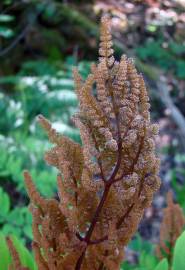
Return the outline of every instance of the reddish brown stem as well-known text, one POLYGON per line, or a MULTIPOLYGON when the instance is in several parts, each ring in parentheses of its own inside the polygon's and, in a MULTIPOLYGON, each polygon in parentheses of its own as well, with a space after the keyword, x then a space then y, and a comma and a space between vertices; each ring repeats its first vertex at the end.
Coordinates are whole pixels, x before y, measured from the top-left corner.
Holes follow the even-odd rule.
POLYGON ((86 251, 87 247, 86 247, 84 251, 83 251, 76 264, 75 269, 76 270, 80 270, 81 268, 82 263, 85 256, 86 251))
MULTIPOLYGON (((138 151, 132 165, 130 169, 130 171, 133 171, 136 164, 137 164, 141 151, 144 141, 145 134, 141 139, 138 151)), ((135 203, 135 200, 132 205, 128 208, 127 212, 122 216, 118 222, 116 227, 118 228, 116 229, 119 229, 121 225, 124 221, 125 219, 131 211, 135 203)), ((140 194, 142 189, 143 181, 141 181, 140 190, 139 188, 139 193, 138 197, 140 194)))
MULTIPOLYGON (((98 239, 93 240, 89 240, 88 243, 89 245, 98 244, 106 240, 108 240, 108 236, 107 235, 103 237, 98 239)), ((76 237, 81 241, 83 241, 87 243, 86 239, 83 237, 79 235, 81 234, 77 233, 76 232, 76 237)))
MULTIPOLYGON (((99 215, 103 207, 105 201, 107 197, 110 187, 110 185, 106 184, 102 197, 99 204, 97 208, 94 216, 88 231, 84 239, 87 243, 89 242, 95 226, 97 222, 99 215)), ((85 250, 79 258, 76 265, 75 270, 80 270, 82 265, 83 260, 85 255, 86 249, 85 250)))
POLYGON ((86 241, 89 241, 92 234, 95 226, 97 222, 99 215, 102 209, 108 194, 110 187, 111 186, 106 184, 102 197, 99 204, 97 208, 94 216, 88 231, 86 237, 85 236, 86 241))
POLYGON ((90 245, 102 243, 103 241, 108 240, 108 236, 105 236, 99 239, 94 240, 90 240, 89 243, 90 245))
POLYGON ((132 209, 134 205, 134 202, 127 210, 127 212, 121 217, 116 226, 117 229, 119 229, 125 219, 128 215, 132 209))
MULTIPOLYGON (((115 113, 116 121, 117 125, 118 137, 118 155, 116 164, 112 174, 111 175, 110 177, 106 182, 103 173, 102 169, 101 171, 102 175, 102 180, 103 180, 105 184, 105 188, 101 199, 95 213, 91 223, 88 231, 84 239, 85 242, 86 240, 87 246, 85 250, 79 258, 76 265, 75 270, 80 270, 85 256, 86 250, 90 242, 90 239, 91 237, 97 222, 100 214, 105 202, 109 192, 110 188, 114 181, 116 175, 120 167, 122 155, 122 141, 120 132, 119 117, 119 113, 115 113)), ((114 97, 112 97, 113 99, 113 104, 115 107, 114 101, 114 97)), ((96 139, 94 135, 95 141, 96 144, 96 139)))
MULTIPOLYGON (((121 154, 122 148, 121 141, 120 139, 118 146, 118 157, 116 165, 111 177, 110 178, 107 182, 106 182, 104 191, 101 199, 95 213, 88 231, 84 239, 87 243, 87 247, 89 242, 96 224, 98 220, 100 214, 105 202, 111 186, 113 182, 119 168, 121 161, 121 154)), ((76 265, 75 270, 80 270, 82 265, 83 259, 84 259, 86 250, 85 250, 79 258, 76 265)))
POLYGON ((141 139, 138 151, 136 155, 135 159, 134 159, 132 164, 128 171, 128 172, 123 172, 121 176, 118 178, 114 179, 114 183, 118 181, 122 180, 122 178, 128 174, 130 172, 133 172, 134 168, 134 167, 137 163, 139 156, 141 152, 142 146, 143 148, 144 137, 144 135, 141 139))

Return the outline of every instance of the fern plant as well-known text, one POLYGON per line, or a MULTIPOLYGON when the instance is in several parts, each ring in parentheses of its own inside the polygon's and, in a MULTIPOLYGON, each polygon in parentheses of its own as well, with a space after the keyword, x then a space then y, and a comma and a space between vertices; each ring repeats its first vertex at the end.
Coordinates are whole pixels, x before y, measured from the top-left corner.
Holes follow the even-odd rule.
POLYGON ((158 125, 151 124, 149 110, 149 100, 143 77, 136 70, 133 61, 122 55, 120 63, 114 60, 109 21, 107 17, 103 17, 101 27, 101 39, 99 52, 100 56, 98 65, 91 65, 91 73, 84 83, 76 68, 74 71, 74 77, 76 85, 76 91, 79 101, 79 111, 73 119, 81 134, 82 146, 57 132, 46 118, 40 115, 38 120, 47 133, 51 141, 55 146, 44 155, 47 162, 58 169, 58 187, 59 199, 45 199, 37 191, 30 174, 26 171, 24 174, 27 191, 31 201, 30 207, 33 217, 33 249, 39 270, 80 269, 114 270, 119 269, 124 256, 124 249, 135 232, 142 216, 144 209, 150 205, 154 192, 159 188, 160 180, 158 176, 159 166, 159 160, 156 156, 154 139, 158 131, 158 125))

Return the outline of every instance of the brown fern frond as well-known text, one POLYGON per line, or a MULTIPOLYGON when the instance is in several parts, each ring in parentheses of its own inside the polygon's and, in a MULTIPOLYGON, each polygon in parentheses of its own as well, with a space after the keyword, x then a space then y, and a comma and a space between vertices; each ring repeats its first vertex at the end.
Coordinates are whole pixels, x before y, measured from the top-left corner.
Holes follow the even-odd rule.
POLYGON ((99 57, 98 65, 92 64, 91 73, 84 82, 76 69, 74 69, 74 77, 76 85, 76 91, 79 101, 79 111, 73 118, 74 122, 81 132, 82 146, 59 134, 52 127, 49 121, 42 116, 39 116, 39 122, 46 131, 54 147, 46 153, 45 158, 48 163, 58 169, 58 183, 59 201, 45 199, 38 193, 28 173, 25 174, 25 180, 31 203, 31 209, 33 216, 33 230, 34 238, 33 247, 39 270, 86 270, 90 269, 105 270, 115 270, 119 268, 124 256, 124 248, 127 244, 136 230, 145 208, 150 205, 154 192, 159 188, 160 180, 158 176, 159 160, 155 154, 155 139, 158 129, 157 125, 150 122, 149 99, 142 75, 137 72, 133 60, 123 55, 120 62, 114 60, 109 18, 102 17, 99 57))
POLYGON ((9 250, 12 258, 12 262, 10 266, 9 265, 9 270, 29 270, 29 268, 23 266, 20 259, 19 255, 14 245, 12 240, 9 237, 6 239, 9 250))
POLYGON ((100 29, 100 46, 99 51, 100 59, 99 57, 100 62, 105 60, 107 67, 111 67, 113 65, 114 61, 114 55, 113 57, 114 50, 112 49, 113 41, 112 43, 112 38, 110 30, 110 21, 108 17, 106 16, 105 15, 102 19, 102 21, 100 29))
POLYGON ((180 235, 182 232, 185 225, 185 217, 183 211, 179 205, 174 203, 173 200, 173 195, 171 191, 169 191, 167 195, 167 206, 164 210, 163 218, 160 229, 160 240, 158 245, 156 249, 157 256, 161 259, 165 257, 167 257, 170 264, 172 263, 172 258, 174 246, 177 239, 180 235))

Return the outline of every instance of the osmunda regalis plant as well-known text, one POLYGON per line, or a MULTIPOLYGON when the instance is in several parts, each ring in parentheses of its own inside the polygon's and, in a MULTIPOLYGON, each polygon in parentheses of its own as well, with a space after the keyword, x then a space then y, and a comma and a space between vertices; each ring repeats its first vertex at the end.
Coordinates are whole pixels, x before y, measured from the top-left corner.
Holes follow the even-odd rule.
POLYGON ((58 170, 58 189, 59 199, 45 199, 38 193, 30 175, 26 170, 24 174, 27 191, 31 201, 30 207, 33 217, 33 249, 39 270, 86 270, 90 269, 105 270, 114 270, 119 269, 124 257, 124 249, 135 232, 145 209, 151 204, 154 192, 160 187, 160 180, 158 176, 159 166, 159 161, 155 153, 155 137, 158 132, 158 126, 151 123, 149 110, 150 106, 147 92, 142 75, 137 72, 132 59, 122 56, 120 62, 115 61, 113 54, 112 42, 109 19, 103 16, 101 24, 101 34, 100 38, 99 61, 97 65, 92 64, 91 73, 84 82, 78 72, 74 68, 74 78, 76 86, 76 91, 79 101, 79 111, 73 118, 74 122, 81 132, 82 146, 74 142, 68 138, 57 133, 48 120, 42 116, 38 117, 40 124, 46 131, 54 147, 46 153, 45 158, 48 164, 55 166, 58 170))

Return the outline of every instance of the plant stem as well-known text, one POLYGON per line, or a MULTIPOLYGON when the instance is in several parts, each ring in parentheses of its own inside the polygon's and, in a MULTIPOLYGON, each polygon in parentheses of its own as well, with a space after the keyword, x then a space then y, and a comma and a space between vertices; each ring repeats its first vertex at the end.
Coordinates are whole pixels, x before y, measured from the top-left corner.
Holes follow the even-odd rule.
POLYGON ((104 189, 102 197, 97 208, 95 213, 88 231, 84 239, 84 240, 87 244, 87 247, 79 258, 76 264, 75 270, 80 270, 82 265, 83 260, 85 256, 86 250, 88 246, 90 243, 90 239, 91 237, 97 222, 100 214, 105 202, 109 192, 111 185, 114 183, 114 179, 119 169, 119 167, 121 163, 122 145, 120 139, 118 146, 118 157, 116 165, 114 170, 110 178, 105 184, 105 189, 104 189))

